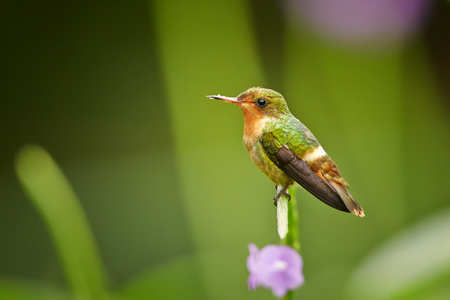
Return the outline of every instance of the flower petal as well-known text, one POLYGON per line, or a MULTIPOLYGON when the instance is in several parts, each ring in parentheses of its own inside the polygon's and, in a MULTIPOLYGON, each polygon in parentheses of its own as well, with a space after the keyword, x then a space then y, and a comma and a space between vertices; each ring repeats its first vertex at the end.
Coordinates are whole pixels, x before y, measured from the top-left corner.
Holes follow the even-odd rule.
POLYGON ((284 297, 286 295, 287 291, 286 287, 282 285, 276 285, 271 288, 274 295, 280 298, 284 297))
POLYGON ((258 285, 258 281, 256 276, 251 274, 250 274, 248 278, 248 286, 249 290, 254 290, 256 289, 258 285))
POLYGON ((249 244, 248 248, 250 253, 247 259, 247 267, 250 273, 253 274, 257 272, 258 267, 257 258, 259 250, 255 244, 249 244))

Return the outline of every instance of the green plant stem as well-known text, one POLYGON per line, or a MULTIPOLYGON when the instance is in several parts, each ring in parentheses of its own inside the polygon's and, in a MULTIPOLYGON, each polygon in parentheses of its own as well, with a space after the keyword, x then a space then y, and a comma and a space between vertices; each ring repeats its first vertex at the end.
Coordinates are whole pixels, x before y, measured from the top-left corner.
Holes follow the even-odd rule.
POLYGON ((298 229, 298 214, 297 205, 296 192, 294 187, 289 190, 289 194, 291 195, 291 199, 288 203, 288 233, 285 240, 285 244, 291 247, 300 252, 299 230, 298 229))
MULTIPOLYGON (((296 192, 295 188, 290 188, 288 193, 292 196, 288 204, 288 232, 285 239, 281 241, 286 245, 287 245, 293 248, 300 253, 300 245, 298 225, 298 214, 297 205, 296 192)), ((283 299, 290 300, 294 299, 294 291, 289 291, 283 299)))

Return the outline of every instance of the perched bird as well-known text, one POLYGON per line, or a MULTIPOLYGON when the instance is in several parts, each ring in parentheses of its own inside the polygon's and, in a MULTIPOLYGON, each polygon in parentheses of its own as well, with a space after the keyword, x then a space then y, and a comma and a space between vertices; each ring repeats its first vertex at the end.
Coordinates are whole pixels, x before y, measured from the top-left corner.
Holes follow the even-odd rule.
POLYGON ((218 95, 212 95, 207 97, 233 103, 240 107, 244 116, 244 131, 243 142, 254 164, 274 182, 278 191, 273 201, 276 206, 279 196, 284 195, 290 198, 286 191, 296 182, 324 203, 336 209, 346 212, 350 212, 361 217, 365 216, 363 210, 348 191, 348 184, 341 175, 336 165, 324 150, 310 130, 292 115, 283 96, 279 93, 273 90, 257 87, 252 87, 235 98, 218 95))

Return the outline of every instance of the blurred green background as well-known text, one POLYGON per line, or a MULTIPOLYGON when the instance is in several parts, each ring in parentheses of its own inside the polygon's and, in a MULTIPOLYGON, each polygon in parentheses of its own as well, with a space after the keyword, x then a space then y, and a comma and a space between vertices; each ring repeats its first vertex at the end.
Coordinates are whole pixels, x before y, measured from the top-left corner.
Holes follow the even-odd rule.
MULTIPOLYGON (((346 27, 318 22, 320 13, 329 21, 328 12, 305 1, 248 0, 244 1, 2 1, 0 8, 1 55, 0 136, 0 299, 70 299, 73 292, 54 233, 60 226, 46 220, 36 201, 30 201, 15 173, 21 164, 31 168, 20 149, 27 144, 40 144, 58 164, 78 197, 66 196, 81 205, 97 245, 107 283, 98 280, 111 298, 129 299, 273 299, 268 290, 247 291, 247 243, 263 246, 277 242, 273 184, 252 164, 242 144, 243 117, 238 108, 205 98, 211 94, 234 96, 254 85, 276 89, 286 97, 292 113, 310 128, 339 166, 367 217, 362 219, 331 209, 299 188, 300 235, 306 282, 295 294, 297 299, 450 299, 450 198, 448 194, 450 161, 448 153, 450 146, 450 2, 438 1, 419 7, 400 6, 392 19, 407 18, 405 11, 418 11, 403 24, 389 23, 384 17, 395 8, 380 8, 380 18, 368 19, 368 30, 357 35, 346 27)), ((71 208, 52 211, 62 224, 63 236, 76 246, 83 243, 83 234, 74 229, 71 236, 71 208)), ((49 181, 47 192, 59 184, 49 181)), ((363 28, 364 21, 349 28, 363 28)), ((76 299, 95 299, 87 294, 76 299)))

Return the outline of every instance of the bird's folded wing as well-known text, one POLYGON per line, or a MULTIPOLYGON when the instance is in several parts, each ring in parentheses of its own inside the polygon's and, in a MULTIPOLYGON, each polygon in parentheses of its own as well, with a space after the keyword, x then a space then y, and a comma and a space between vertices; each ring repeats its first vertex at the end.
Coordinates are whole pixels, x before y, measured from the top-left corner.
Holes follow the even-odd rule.
POLYGON ((346 212, 350 212, 338 194, 333 190, 318 176, 311 170, 306 162, 296 156, 294 152, 290 149, 282 146, 274 155, 270 155, 272 160, 276 157, 276 161, 274 161, 278 167, 291 177, 304 188, 324 203, 334 208, 346 212))

